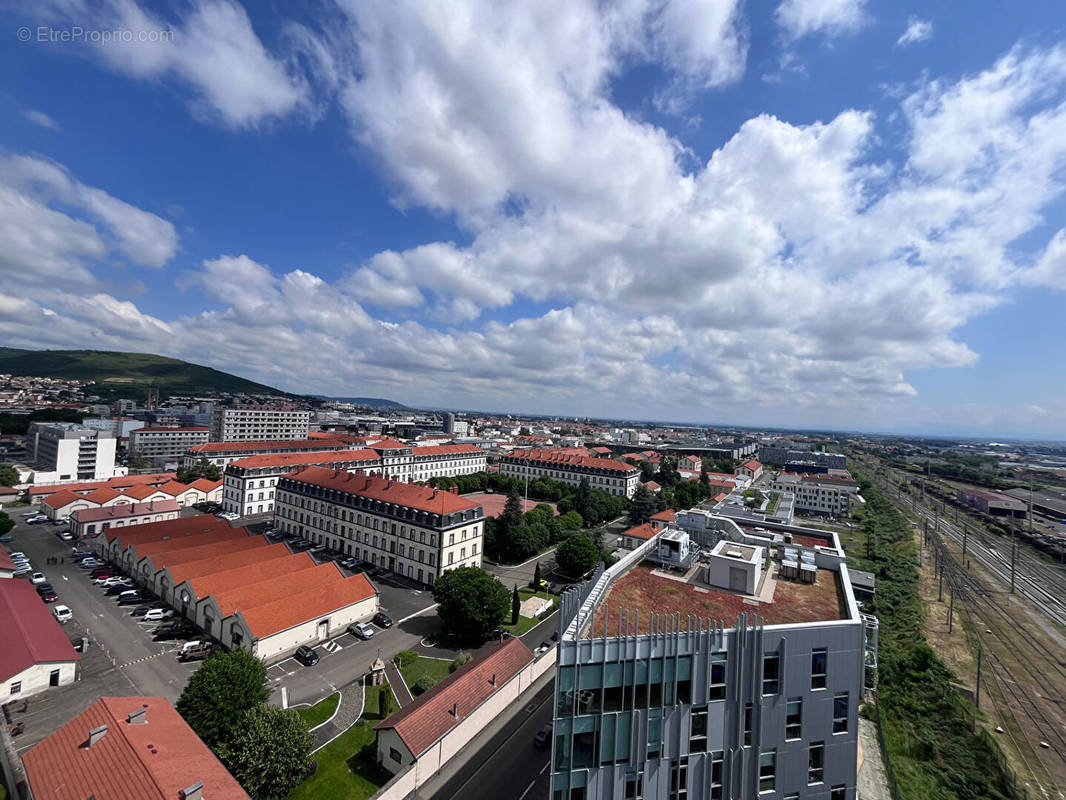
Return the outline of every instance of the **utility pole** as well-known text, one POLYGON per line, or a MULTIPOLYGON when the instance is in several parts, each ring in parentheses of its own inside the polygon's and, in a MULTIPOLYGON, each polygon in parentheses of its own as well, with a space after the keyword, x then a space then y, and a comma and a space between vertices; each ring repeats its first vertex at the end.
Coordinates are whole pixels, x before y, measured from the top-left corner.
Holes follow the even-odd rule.
POLYGON ((965 563, 967 553, 968 539, 968 525, 963 524, 963 548, 962 552, 963 562, 965 563))
POLYGON ((943 587, 943 559, 938 547, 939 565, 939 576, 938 597, 938 601, 942 603, 943 587))
POLYGON ((953 612, 954 600, 956 592, 956 588, 952 584, 949 608, 949 614, 948 618, 949 634, 951 634, 953 630, 953 612))
POLYGON ((1016 541, 1013 536, 1013 530, 1012 532, 1011 568, 1011 587, 1010 592, 1012 595, 1015 591, 1016 563, 1016 558, 1017 546, 1016 541))
POLYGON ((1029 497, 1028 520, 1028 530, 1031 536, 1033 529, 1033 489, 1032 480, 1029 483, 1029 497))
POLYGON ((976 707, 980 708, 981 676, 983 650, 982 646, 979 642, 976 665, 977 669, 976 680, 975 703, 976 707))

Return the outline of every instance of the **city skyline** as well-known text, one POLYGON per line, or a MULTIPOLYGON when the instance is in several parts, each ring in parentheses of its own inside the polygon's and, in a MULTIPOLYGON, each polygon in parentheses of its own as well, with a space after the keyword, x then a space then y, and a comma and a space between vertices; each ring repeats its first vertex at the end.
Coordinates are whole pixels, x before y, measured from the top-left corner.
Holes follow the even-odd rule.
POLYGON ((204 364, 301 394, 381 396, 414 406, 502 408, 521 413, 1004 438, 1066 439, 1057 328, 1066 280, 1063 188, 1066 51, 1058 36, 1066 10, 1033 3, 1003 13, 991 2, 933 9, 866 2, 785 0, 766 12, 741 4, 633 4, 609 10, 590 3, 422 10, 402 5, 281 6, 273 13, 223 0, 203 0, 176 12, 150 6, 43 3, 4 12, 13 41, 0 55, 14 82, 0 98, 0 267, 8 279, 0 300, 0 333, 7 346, 149 351, 204 364), (51 34, 73 29, 150 33, 157 41, 61 41, 51 34))

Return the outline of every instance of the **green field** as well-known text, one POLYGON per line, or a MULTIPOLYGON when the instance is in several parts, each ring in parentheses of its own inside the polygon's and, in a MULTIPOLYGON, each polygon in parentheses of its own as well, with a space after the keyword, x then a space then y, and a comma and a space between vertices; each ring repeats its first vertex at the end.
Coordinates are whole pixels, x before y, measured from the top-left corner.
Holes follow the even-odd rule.
POLYGON ((420 656, 415 660, 399 669, 408 688, 412 690, 416 682, 423 676, 430 678, 434 684, 438 683, 449 675, 450 660, 420 656))
POLYGON ((0 372, 23 376, 35 376, 97 381, 91 393, 106 397, 113 395, 127 398, 144 397, 149 384, 158 387, 162 395, 228 392, 237 393, 283 395, 280 390, 211 368, 153 354, 87 350, 45 350, 37 351, 0 347, 0 372))
MULTIPOLYGON (((520 636, 526 633, 540 623, 540 622, 552 612, 547 612, 540 618, 531 618, 520 616, 517 624, 513 625, 507 624, 502 625, 503 628, 515 636, 520 636)), ((553 605, 553 610, 557 606, 558 598, 546 592, 535 592, 530 588, 523 588, 519 590, 520 601, 524 601, 529 598, 535 596, 552 601, 553 605)), ((510 608, 508 608, 508 615, 507 620, 509 621, 510 608)))
POLYGON ((316 727, 330 718, 338 706, 340 699, 340 694, 335 692, 312 706, 296 708, 297 712, 307 725, 309 729, 316 727))
POLYGON ((375 734, 372 726, 382 719, 378 714, 378 695, 381 690, 377 687, 366 687, 365 692, 365 709, 361 721, 312 756, 317 763, 317 771, 289 795, 289 800, 318 800, 322 798, 344 798, 348 800, 366 800, 390 779, 391 775, 378 767, 375 761, 375 734))

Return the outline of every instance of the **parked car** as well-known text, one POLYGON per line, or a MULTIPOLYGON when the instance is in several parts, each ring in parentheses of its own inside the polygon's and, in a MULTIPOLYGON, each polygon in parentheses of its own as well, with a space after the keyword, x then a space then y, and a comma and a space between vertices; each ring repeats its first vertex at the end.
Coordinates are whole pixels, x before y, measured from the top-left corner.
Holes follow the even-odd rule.
POLYGON ((105 566, 105 564, 97 559, 93 558, 88 558, 81 561, 79 565, 81 569, 85 569, 86 570, 98 567, 105 566))
POLYGON ((134 591, 128 595, 125 591, 118 596, 118 605, 139 605, 146 599, 137 592, 134 591))
POLYGON ((339 565, 347 569, 353 569, 359 563, 359 559, 349 557, 340 561, 339 565))
POLYGON ((18 551, 9 552, 9 556, 12 560, 27 559, 27 557, 24 552, 18 551))
POLYGON ((144 615, 144 620, 148 622, 162 621, 170 618, 174 616, 175 612, 173 609, 167 608, 152 608, 144 615))
POLYGON ((52 612, 56 619, 60 623, 64 623, 72 619, 72 611, 66 605, 58 605, 53 608, 52 612))
POLYGON ((89 557, 94 555, 93 551, 83 550, 76 547, 72 547, 71 557, 75 559, 79 559, 85 557, 89 557))
POLYGON ((193 641, 191 642, 186 642, 179 651, 178 659, 184 662, 204 659, 218 648, 215 644, 205 641, 193 641))
POLYGON ((154 603, 143 603, 136 608, 131 612, 131 616, 138 617, 142 617, 149 611, 154 608, 162 608, 166 606, 158 601, 154 603))
POLYGON ((553 723, 548 723, 535 734, 533 744, 539 749, 543 749, 550 744, 553 728, 553 723))
POLYGON ((18 577, 29 574, 32 570, 31 566, 27 564, 25 565, 20 565, 16 564, 13 576, 18 577))
POLYGON ((0 536, 0 543, 9 543, 13 541, 13 537, 9 534, 0 536))
POLYGON ((110 572, 103 572, 96 576, 91 578, 95 586, 106 586, 108 581, 112 580, 115 576, 110 572))
POLYGON ((39 572, 34 572, 31 576, 30 580, 32 584, 43 584, 47 582, 47 578, 43 573, 39 572))
POLYGON ((497 627, 492 633, 491 638, 502 641, 507 640, 513 638, 511 633, 502 627, 497 627))
POLYGON ((38 594, 44 602, 47 603, 55 602, 58 598, 58 596, 53 589, 49 589, 45 591, 38 594))
POLYGON ((26 523, 30 525, 35 525, 44 524, 49 522, 49 517, 42 515, 39 516, 31 517, 26 520, 26 523))
POLYGON ((121 594, 126 591, 130 591, 135 589, 135 585, 133 581, 128 579, 123 579, 122 582, 112 584, 107 586, 105 594, 108 596, 116 596, 121 594))
POLYGON ((292 657, 305 666, 309 667, 317 664, 319 660, 319 656, 315 650, 305 645, 299 647, 292 657))
POLYGON ((388 567, 384 566, 380 566, 372 570, 372 575, 379 577, 383 576, 387 574, 391 571, 388 567))
POLYGON ((318 544, 310 548, 309 551, 312 555, 321 553, 326 550, 326 546, 322 544, 318 544))
POLYGON ((357 637, 364 640, 368 640, 373 637, 374 631, 371 626, 364 622, 359 622, 351 624, 347 628, 348 632, 357 637))
POLYGON ((58 535, 61 540, 66 542, 73 541, 73 535, 68 531, 64 530, 59 532, 58 535))
POLYGON ((153 633, 153 638, 157 640, 169 640, 186 638, 195 632, 195 626, 187 620, 179 620, 165 623, 157 628, 153 633))
POLYGON ((382 628, 388 628, 392 626, 393 622, 389 616, 383 612, 378 612, 373 618, 372 622, 382 628))
POLYGON ((47 583, 42 583, 34 587, 38 594, 51 590, 54 588, 51 584, 46 582, 47 583))

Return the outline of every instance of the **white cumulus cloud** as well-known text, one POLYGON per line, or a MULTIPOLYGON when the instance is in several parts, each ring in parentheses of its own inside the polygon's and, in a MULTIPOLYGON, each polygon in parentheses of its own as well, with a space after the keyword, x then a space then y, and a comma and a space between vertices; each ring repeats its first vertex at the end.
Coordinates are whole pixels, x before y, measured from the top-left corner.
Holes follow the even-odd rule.
POLYGON ((908 18, 907 27, 896 43, 897 48, 920 42, 925 41, 931 38, 933 34, 933 26, 931 22, 924 20, 912 15, 908 18))

